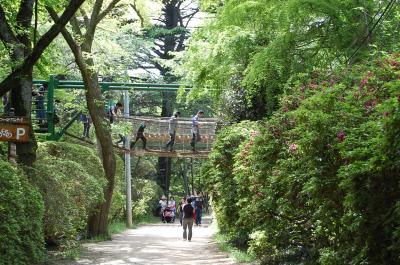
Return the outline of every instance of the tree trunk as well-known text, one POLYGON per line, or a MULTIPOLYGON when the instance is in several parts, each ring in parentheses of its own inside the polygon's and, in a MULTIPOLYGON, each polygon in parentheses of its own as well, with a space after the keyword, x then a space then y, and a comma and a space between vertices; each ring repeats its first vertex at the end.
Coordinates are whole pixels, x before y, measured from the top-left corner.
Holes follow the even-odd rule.
MULTIPOLYGON (((13 87, 10 94, 10 98, 11 108, 14 108, 14 112, 16 116, 22 116, 30 119, 31 114, 32 84, 32 67, 25 72, 20 75, 18 79, 14 80, 16 86, 13 87)), ((32 123, 30 123, 29 142, 16 144, 17 152, 17 162, 24 165, 32 166, 36 159, 36 155, 37 145, 35 137, 32 126, 32 123)))
MULTIPOLYGON (((85 35, 83 43, 79 45, 65 28, 61 31, 64 38, 73 52, 75 59, 81 73, 86 90, 85 93, 88 110, 95 128, 96 136, 100 146, 100 154, 105 175, 108 183, 104 189, 104 202, 98 205, 97 210, 89 217, 88 224, 88 231, 91 236, 104 235, 108 235, 108 215, 110 208, 115 183, 116 163, 111 134, 111 127, 105 112, 105 103, 100 86, 97 73, 94 70, 94 62, 90 55, 96 27, 98 21, 91 20, 86 33, 91 32, 85 35), (84 54, 89 54, 85 59, 84 54)), ((93 19, 97 17, 100 12, 102 1, 96 1, 93 10, 96 14, 92 13, 93 19)), ((59 19, 54 9, 48 8, 49 13, 55 22, 59 19)), ((119 1, 115 0, 111 2, 106 10, 110 10, 119 1)))
POLYGON ((104 235, 108 234, 108 215, 110 208, 115 182, 116 163, 112 140, 111 133, 111 128, 104 110, 105 108, 104 99, 102 95, 100 86, 98 82, 98 77, 96 73, 89 69, 93 69, 94 64, 92 60, 88 59, 85 63, 87 64, 86 71, 81 71, 86 89, 86 97, 87 105, 95 130, 96 136, 100 144, 100 149, 101 157, 107 183, 104 192, 105 201, 98 206, 98 211, 92 214, 89 219, 89 225, 88 229, 90 234, 94 236, 99 235, 104 235))

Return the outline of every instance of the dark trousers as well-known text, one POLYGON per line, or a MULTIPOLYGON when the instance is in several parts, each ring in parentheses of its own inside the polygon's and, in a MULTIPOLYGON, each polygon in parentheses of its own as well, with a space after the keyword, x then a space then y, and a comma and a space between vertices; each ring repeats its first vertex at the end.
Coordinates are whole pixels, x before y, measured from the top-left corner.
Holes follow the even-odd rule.
POLYGON ((198 133, 192 133, 192 138, 190 144, 191 145, 193 150, 195 150, 196 146, 196 142, 199 142, 201 138, 200 139, 200 134, 198 133))
POLYGON ((202 208, 198 207, 195 209, 196 215, 196 225, 197 225, 201 224, 202 214, 202 208))
POLYGON ((36 99, 35 106, 36 104, 36 118, 37 118, 39 123, 44 123, 46 118, 46 112, 45 108, 44 97, 42 96, 38 96, 36 99))
POLYGON ((89 133, 91 125, 89 122, 84 122, 83 125, 84 129, 83 127, 83 137, 89 137, 89 133))
POLYGON ((139 139, 141 139, 143 143, 143 149, 146 149, 146 145, 147 141, 146 138, 145 138, 143 133, 138 133, 137 132, 135 141, 132 142, 130 148, 131 146, 131 149, 135 147, 135 145, 139 139))
POLYGON ((169 133, 170 137, 170 139, 166 146, 166 148, 170 147, 170 150, 173 150, 174 143, 175 141, 175 137, 176 133, 175 132, 173 133, 169 133))
POLYGON ((117 146, 121 143, 124 145, 125 143, 125 137, 122 135, 120 134, 118 135, 120 139, 115 143, 117 146))

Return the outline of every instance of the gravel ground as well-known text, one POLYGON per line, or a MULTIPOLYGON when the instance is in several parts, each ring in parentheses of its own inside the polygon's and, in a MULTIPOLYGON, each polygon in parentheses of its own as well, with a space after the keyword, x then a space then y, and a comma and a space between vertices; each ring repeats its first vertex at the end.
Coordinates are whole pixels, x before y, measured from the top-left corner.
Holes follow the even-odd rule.
POLYGON ((223 265, 228 264, 236 264, 227 254, 219 251, 217 246, 212 237, 215 231, 214 226, 210 224, 210 218, 206 217, 203 221, 203 226, 193 226, 193 237, 191 242, 182 240, 182 228, 179 223, 179 221, 173 224, 162 224, 164 223, 144 225, 136 229, 130 229, 120 234, 114 235, 111 241, 84 244, 79 260, 70 262, 63 262, 63 265, 99 264, 104 265, 148 264, 172 264, 181 265, 188 264, 192 265, 201 264, 223 265))

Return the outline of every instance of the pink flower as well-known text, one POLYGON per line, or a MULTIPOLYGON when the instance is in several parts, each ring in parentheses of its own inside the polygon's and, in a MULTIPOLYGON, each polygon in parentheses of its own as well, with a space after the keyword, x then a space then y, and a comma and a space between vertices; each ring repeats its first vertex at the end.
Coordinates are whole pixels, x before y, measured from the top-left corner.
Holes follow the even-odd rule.
POLYGON ((294 143, 293 143, 289 145, 289 149, 291 153, 292 151, 292 153, 297 151, 298 146, 294 143))
POLYGON ((262 134, 258 131, 251 131, 250 134, 251 137, 255 137, 260 135, 262 134))
POLYGON ((344 141, 346 136, 344 131, 342 130, 337 133, 337 137, 339 141, 339 142, 343 142, 344 141))
POLYGON ((369 71, 366 76, 362 79, 359 85, 359 90, 360 90, 367 84, 368 80, 372 75, 373 77, 373 73, 369 71))

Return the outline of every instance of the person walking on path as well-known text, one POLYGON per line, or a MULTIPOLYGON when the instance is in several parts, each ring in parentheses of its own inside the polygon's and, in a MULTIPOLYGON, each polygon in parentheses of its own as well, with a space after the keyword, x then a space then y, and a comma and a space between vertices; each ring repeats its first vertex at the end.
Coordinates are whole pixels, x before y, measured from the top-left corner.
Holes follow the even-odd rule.
POLYGON ((192 135, 192 139, 190 143, 190 144, 192 147, 192 151, 196 151, 196 142, 200 141, 201 137, 200 138, 199 125, 199 119, 204 115, 204 111, 200 110, 199 110, 196 115, 192 118, 192 127, 191 131, 192 135))
POLYGON ((164 210, 167 206, 167 199, 165 195, 163 195, 160 200, 159 203, 160 212, 161 216, 161 221, 164 222, 165 220, 164 221, 164 216, 163 214, 164 210))
POLYGON ((195 221, 196 221, 196 225, 201 225, 202 214, 203 204, 204 202, 203 197, 201 192, 197 198, 196 196, 195 205, 195 212, 196 216, 195 221))
POLYGON ((193 219, 193 215, 194 209, 191 204, 192 203, 192 199, 190 198, 187 199, 187 205, 186 203, 183 207, 183 240, 187 240, 190 242, 192 238, 193 219), (187 232, 188 229, 188 234, 187 232))
POLYGON ((182 226, 183 216, 183 208, 186 203, 186 197, 183 197, 179 205, 179 218, 181 226, 182 226))
POLYGON ((90 134, 90 129, 92 121, 90 116, 91 115, 82 113, 80 116, 80 121, 82 121, 83 125, 83 138, 89 138, 90 134))
POLYGON ((143 149, 146 150, 147 150, 146 146, 147 140, 145 136, 144 135, 144 131, 146 127, 146 125, 143 121, 139 127, 136 134, 136 138, 135 141, 131 142, 130 147, 130 149, 133 149, 138 140, 141 139, 143 143, 143 149))
POLYGON ((169 120, 169 125, 168 132, 170 136, 170 139, 166 146, 166 149, 170 148, 169 149, 169 151, 173 152, 173 148, 175 140, 177 126, 178 122, 178 118, 179 118, 181 114, 180 112, 176 112, 169 120))

